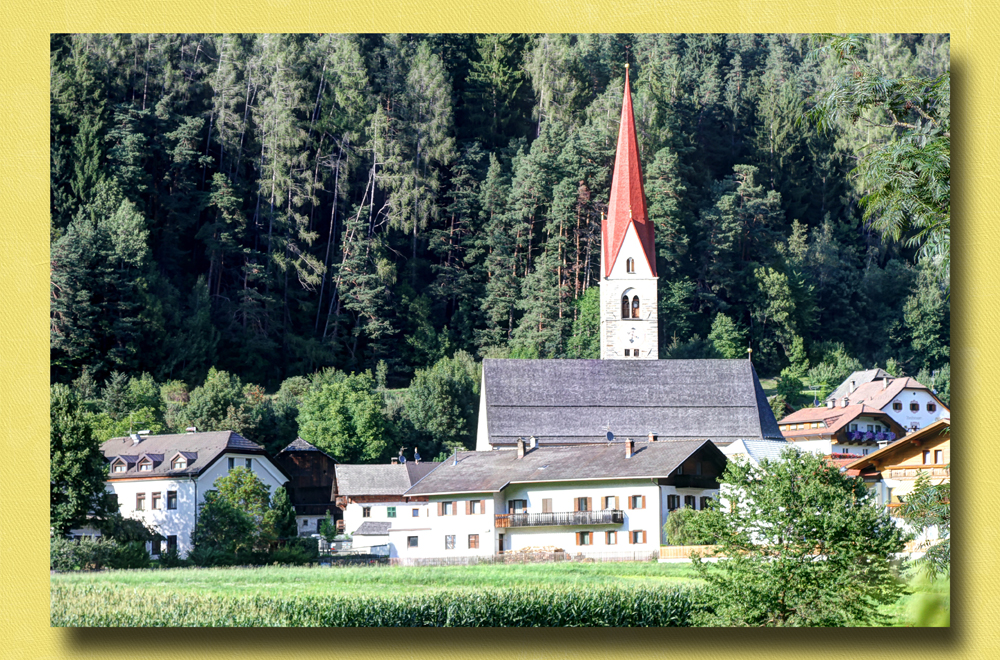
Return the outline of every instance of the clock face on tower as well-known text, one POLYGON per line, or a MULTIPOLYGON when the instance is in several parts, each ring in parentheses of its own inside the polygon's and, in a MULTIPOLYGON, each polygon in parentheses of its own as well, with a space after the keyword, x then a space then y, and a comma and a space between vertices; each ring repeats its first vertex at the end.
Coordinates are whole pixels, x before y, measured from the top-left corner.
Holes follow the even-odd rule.
POLYGON ((621 347, 627 349, 644 349, 646 345, 645 337, 645 333, 641 326, 637 325, 623 325, 619 331, 619 342, 621 347))

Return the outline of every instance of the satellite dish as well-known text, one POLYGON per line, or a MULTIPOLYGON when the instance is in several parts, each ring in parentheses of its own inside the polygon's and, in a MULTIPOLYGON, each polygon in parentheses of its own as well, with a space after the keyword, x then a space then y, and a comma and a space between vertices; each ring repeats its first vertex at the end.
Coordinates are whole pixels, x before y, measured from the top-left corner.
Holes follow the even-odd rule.
POLYGON ((608 441, 609 442, 613 441, 615 436, 614 435, 611 431, 607 431, 606 437, 608 441))

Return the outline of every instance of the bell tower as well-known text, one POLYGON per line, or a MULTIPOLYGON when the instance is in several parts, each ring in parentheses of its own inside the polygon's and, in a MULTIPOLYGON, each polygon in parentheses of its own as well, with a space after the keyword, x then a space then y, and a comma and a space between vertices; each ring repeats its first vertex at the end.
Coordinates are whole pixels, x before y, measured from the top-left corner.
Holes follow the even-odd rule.
POLYGON ((602 359, 658 359, 657 281, 653 224, 648 219, 631 100, 628 65, 626 64, 625 89, 608 212, 602 221, 601 277, 600 286, 601 308, 600 335, 602 359))

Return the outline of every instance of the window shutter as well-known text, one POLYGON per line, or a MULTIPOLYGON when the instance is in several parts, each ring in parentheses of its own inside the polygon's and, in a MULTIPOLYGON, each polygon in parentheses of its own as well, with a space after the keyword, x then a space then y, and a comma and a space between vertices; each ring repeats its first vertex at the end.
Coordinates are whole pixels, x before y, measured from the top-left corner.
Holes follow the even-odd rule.
POLYGON ((588 543, 589 545, 593 545, 594 541, 593 536, 593 532, 588 532, 588 543))
POLYGON ((578 532, 576 535, 576 545, 581 545, 581 533, 578 532))
POLYGON ((644 543, 644 545, 647 541, 646 535, 646 531, 644 529, 642 532, 642 543, 644 543))
POLYGON ((628 540, 628 544, 632 544, 633 542, 633 535, 632 531, 628 531, 627 534, 628 540))
POLYGON ((579 498, 574 498, 574 512, 579 512, 579 498))
POLYGON ((641 501, 641 508, 644 509, 646 508, 646 497, 647 496, 643 495, 641 501))
POLYGON ((443 516, 444 514, 444 503, 442 502, 438 502, 437 505, 437 515, 439 516, 443 516))
POLYGON ((485 500, 480 500, 480 513, 485 513, 485 500))
POLYGON ((470 500, 465 502, 465 514, 470 516, 471 512, 471 505, 472 501, 470 500))
POLYGON ((614 503, 615 503, 614 507, 617 511, 618 510, 620 509, 619 500, 619 496, 615 496, 614 499, 614 503))
POLYGON ((586 500, 586 504, 588 512, 589 511, 593 511, 592 498, 587 496, 586 500))
POLYGON ((633 507, 632 506, 632 497, 630 496, 628 497, 627 498, 627 507, 630 511, 633 507))

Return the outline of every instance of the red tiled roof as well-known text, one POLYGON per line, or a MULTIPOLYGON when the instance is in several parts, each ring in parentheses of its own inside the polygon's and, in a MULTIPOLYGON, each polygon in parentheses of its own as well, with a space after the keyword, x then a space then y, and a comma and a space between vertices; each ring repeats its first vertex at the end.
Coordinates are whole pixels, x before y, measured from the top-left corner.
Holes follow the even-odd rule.
POLYGON ((779 427, 786 424, 808 423, 822 421, 826 424, 826 428, 811 428, 782 431, 783 436, 787 438, 811 435, 826 435, 835 433, 853 420, 862 415, 868 415, 879 418, 891 419, 888 414, 879 409, 866 404, 859 403, 843 407, 828 408, 824 407, 808 408, 801 409, 778 421, 779 427))
POLYGON ((881 409, 887 405, 905 389, 915 389, 928 390, 928 388, 912 378, 904 377, 891 379, 883 389, 883 381, 879 380, 866 383, 860 386, 848 396, 851 402, 864 402, 871 406, 881 409))
POLYGON ((656 267, 653 226, 648 217, 642 181, 642 171, 638 149, 629 84, 629 73, 626 67, 625 88, 613 178, 607 218, 602 226, 602 245, 604 252, 605 276, 610 275, 630 225, 634 225, 652 275, 656 277, 656 267))

